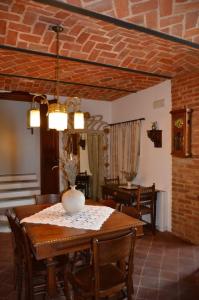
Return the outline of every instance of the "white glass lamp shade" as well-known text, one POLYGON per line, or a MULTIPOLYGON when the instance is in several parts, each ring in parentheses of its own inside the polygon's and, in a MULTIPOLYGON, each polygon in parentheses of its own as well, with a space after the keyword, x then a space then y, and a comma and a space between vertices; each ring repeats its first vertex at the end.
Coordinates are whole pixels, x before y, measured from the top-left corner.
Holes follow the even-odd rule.
POLYGON ((62 104, 57 103, 49 105, 48 114, 48 125, 49 129, 55 129, 59 131, 63 131, 63 130, 67 129, 68 115, 66 111, 66 107, 62 104))
POLYGON ((35 108, 31 109, 29 111, 29 127, 32 128, 36 127, 40 127, 40 110, 35 108))
POLYGON ((74 129, 84 129, 84 113, 82 112, 75 112, 74 115, 74 129))
POLYGON ((49 112, 48 119, 48 125, 49 129, 55 129, 59 131, 63 131, 63 130, 67 129, 67 113, 57 112, 51 112, 50 114, 49 112))

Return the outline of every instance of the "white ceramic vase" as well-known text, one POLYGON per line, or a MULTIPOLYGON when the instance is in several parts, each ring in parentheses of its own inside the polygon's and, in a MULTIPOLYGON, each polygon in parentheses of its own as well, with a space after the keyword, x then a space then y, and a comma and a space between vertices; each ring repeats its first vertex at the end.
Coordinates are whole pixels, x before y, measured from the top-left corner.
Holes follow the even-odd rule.
POLYGON ((75 189, 76 186, 71 186, 71 189, 63 193, 62 198, 62 204, 65 210, 68 214, 74 214, 82 210, 85 204, 85 198, 84 194, 80 191, 75 189))

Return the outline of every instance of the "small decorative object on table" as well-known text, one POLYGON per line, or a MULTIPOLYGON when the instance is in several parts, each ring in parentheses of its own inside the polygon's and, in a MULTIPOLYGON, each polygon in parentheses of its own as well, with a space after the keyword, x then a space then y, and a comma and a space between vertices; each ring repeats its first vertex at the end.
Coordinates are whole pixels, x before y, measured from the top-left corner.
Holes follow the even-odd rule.
POLYGON ((157 121, 155 121, 151 123, 152 125, 151 126, 152 128, 150 129, 154 130, 158 130, 158 126, 157 121))
POLYGON ((132 172, 122 171, 122 173, 123 173, 125 178, 127 182, 127 186, 130 188, 132 185, 132 181, 136 176, 137 175, 136 172, 132 172))
POLYGON ((70 158, 66 158, 62 159, 62 167, 64 168, 64 172, 70 184, 70 190, 68 190, 62 194, 62 204, 64 208, 68 214, 73 214, 78 212, 82 210, 85 204, 85 198, 84 194, 80 191, 75 189, 75 182, 78 171, 77 164, 77 159, 75 159, 75 157, 70 156, 70 158))

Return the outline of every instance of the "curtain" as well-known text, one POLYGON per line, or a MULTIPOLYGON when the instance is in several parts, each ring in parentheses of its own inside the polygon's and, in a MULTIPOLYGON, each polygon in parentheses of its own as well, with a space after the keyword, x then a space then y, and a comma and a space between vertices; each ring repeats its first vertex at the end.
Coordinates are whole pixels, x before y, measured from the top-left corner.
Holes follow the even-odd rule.
POLYGON ((87 138, 88 144, 88 149, 89 165, 92 175, 90 178, 90 197, 95 200, 100 199, 101 197, 101 185, 103 184, 104 178, 104 166, 103 145, 103 135, 93 134, 88 134, 88 140, 87 138))
POLYGON ((141 121, 140 120, 136 121, 129 122, 116 124, 111 126, 110 129, 110 178, 114 178, 119 175, 121 183, 125 181, 125 177, 124 172, 135 173, 137 174, 139 160, 140 150, 140 143, 141 121))

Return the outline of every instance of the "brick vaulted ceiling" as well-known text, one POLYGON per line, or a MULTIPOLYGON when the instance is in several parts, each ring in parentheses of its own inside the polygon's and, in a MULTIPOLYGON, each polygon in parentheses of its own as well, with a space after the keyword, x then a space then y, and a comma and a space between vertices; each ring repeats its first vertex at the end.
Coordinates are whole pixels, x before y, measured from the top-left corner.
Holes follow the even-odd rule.
POLYGON ((49 28, 53 25, 59 24, 63 26, 64 30, 60 35, 60 95, 73 96, 102 100, 114 100, 131 93, 139 91, 180 74, 185 74, 189 72, 199 72, 199 0, 193 0, 76 0, 60 1, 50 0, 0 0, 0 89, 27 91, 31 93, 54 94, 55 84, 56 34, 49 28))

